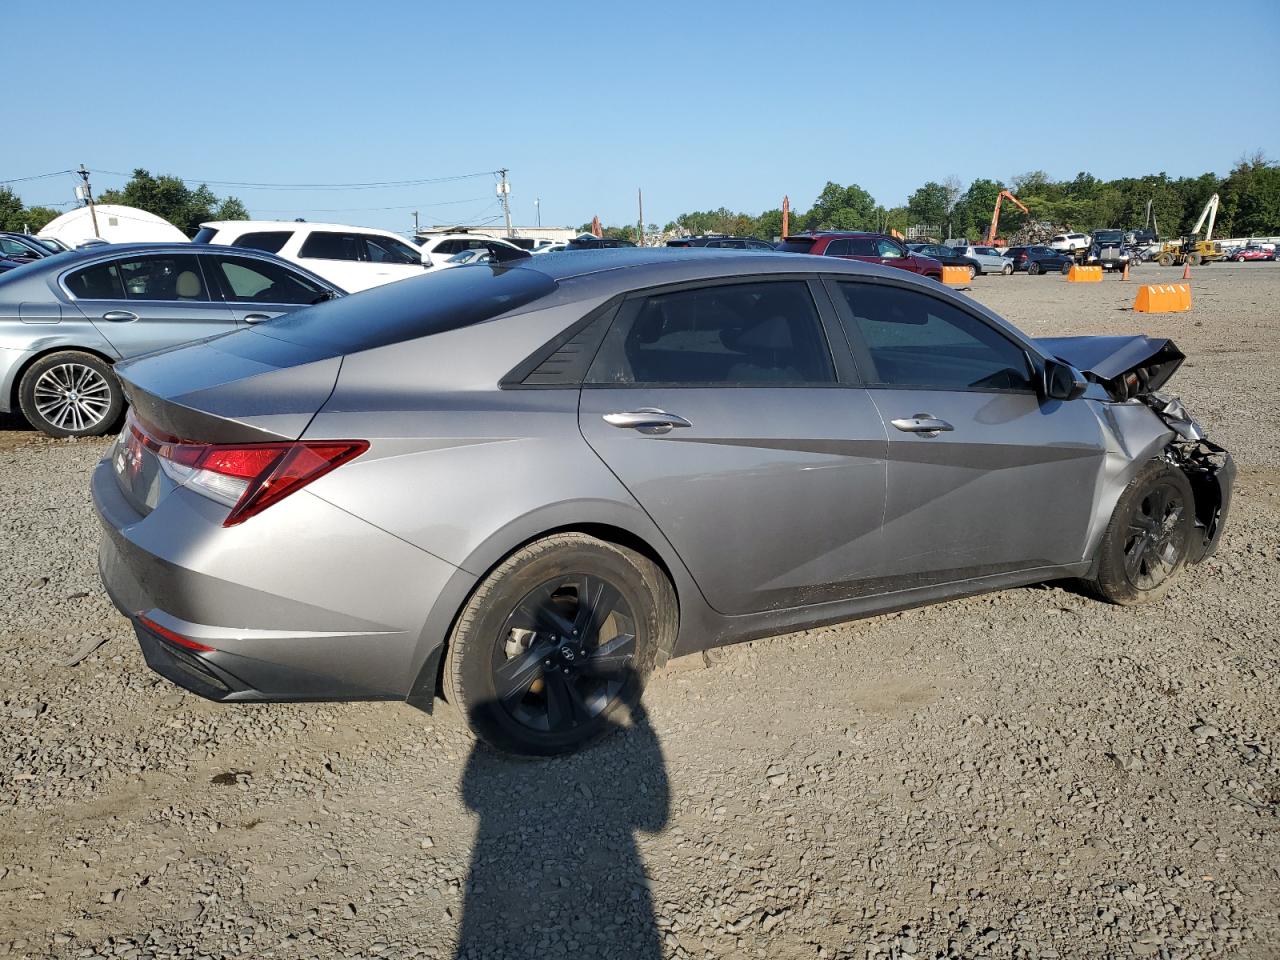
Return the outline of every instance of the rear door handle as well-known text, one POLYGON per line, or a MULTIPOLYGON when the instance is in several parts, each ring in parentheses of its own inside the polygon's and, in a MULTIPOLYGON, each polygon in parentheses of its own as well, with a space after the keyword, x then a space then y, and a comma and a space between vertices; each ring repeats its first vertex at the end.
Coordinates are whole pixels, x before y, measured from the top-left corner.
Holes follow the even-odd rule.
POLYGON ((615 427, 635 429, 645 433, 656 434, 666 433, 676 427, 691 427, 692 423, 683 417, 655 408, 641 408, 635 411, 616 412, 603 415, 604 421, 615 427))
POLYGON ((929 414, 916 414, 911 417, 895 419, 890 421, 895 428, 904 432, 932 435, 936 435, 940 432, 954 431, 953 425, 946 421, 936 418, 929 414))
POLYGON ((138 315, 126 310, 114 310, 106 312, 102 315, 102 319, 111 322, 131 322, 139 319, 138 315))

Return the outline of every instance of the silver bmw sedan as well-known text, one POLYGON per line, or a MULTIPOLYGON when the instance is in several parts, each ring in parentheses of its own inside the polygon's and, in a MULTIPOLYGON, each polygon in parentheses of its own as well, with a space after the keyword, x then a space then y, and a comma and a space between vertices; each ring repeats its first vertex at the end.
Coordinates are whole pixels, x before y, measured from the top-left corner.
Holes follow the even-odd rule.
POLYGON ((1103 599, 1125 604, 1159 601, 1181 569, 1215 550, 1227 515, 1235 466, 1171 396, 1159 392, 1184 359, 1172 342, 1141 337, 1031 339, 982 306, 929 280, 875 265, 790 254, 665 249, 568 252, 436 272, 115 367, 132 408, 125 429, 91 482, 102 524, 101 577, 156 672, 211 700, 390 699, 428 710, 441 694, 485 741, 512 753, 551 754, 575 749, 610 728, 609 715, 634 702, 655 665, 704 648, 976 593, 1059 578, 1082 578, 1103 599))

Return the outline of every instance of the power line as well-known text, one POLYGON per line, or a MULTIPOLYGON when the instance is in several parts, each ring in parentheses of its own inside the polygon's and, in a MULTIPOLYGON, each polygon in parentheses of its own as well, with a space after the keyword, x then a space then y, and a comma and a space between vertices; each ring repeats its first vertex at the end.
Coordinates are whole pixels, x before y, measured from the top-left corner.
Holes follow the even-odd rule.
MULTIPOLYGON (((295 190, 353 190, 376 189, 426 185, 451 182, 494 175, 499 171, 482 171, 474 173, 441 177, 394 181, 347 183, 277 183, 230 181, 201 178, 175 177, 184 183, 244 189, 295 190)), ((103 174, 131 178, 133 175, 114 171, 98 170, 103 174)), ((161 174, 165 176, 174 176, 169 174, 161 174)))
POLYGON ((458 200, 411 204, 392 206, 367 207, 323 208, 262 208, 254 207, 255 211, 261 213, 286 213, 300 209, 306 212, 347 212, 401 210, 410 210, 422 207, 431 207, 471 203, 483 201, 488 198, 481 197, 458 200))
POLYGON ((38 175, 4 180, 0 180, 0 185, 46 179, 67 174, 74 174, 75 171, 68 169, 38 175))

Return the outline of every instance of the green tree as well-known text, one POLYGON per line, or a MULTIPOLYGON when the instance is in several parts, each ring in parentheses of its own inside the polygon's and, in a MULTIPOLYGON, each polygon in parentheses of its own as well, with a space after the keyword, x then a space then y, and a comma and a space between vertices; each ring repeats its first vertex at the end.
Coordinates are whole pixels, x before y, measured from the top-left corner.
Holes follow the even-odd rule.
POLYGON ((23 215, 25 229, 33 233, 37 232, 42 229, 51 221, 60 215, 59 211, 48 207, 40 206, 34 206, 25 208, 23 215))
POLYGON ((138 208, 162 217, 189 235, 194 235, 201 222, 216 219, 248 219, 248 211, 237 198, 231 197, 221 200, 204 183, 192 191, 180 178, 167 175, 154 176, 144 169, 136 168, 129 182, 121 189, 104 191, 98 198, 99 202, 121 204, 138 208))
POLYGON ((875 228, 875 200, 869 193, 854 183, 846 187, 829 181, 819 195, 813 206, 803 217, 804 229, 870 230, 875 228))
POLYGON ((911 195, 907 202, 906 210, 915 224, 929 225, 945 229, 949 203, 948 188, 942 184, 930 180, 911 195))
POLYGON ((20 198, 9 187, 0 187, 0 229, 11 231, 21 230, 22 225, 22 218, 25 208, 20 198))

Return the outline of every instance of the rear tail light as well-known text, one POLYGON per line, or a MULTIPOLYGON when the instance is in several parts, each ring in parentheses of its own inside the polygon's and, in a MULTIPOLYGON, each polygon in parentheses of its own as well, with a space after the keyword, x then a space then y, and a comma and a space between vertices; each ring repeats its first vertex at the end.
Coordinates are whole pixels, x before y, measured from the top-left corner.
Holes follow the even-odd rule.
POLYGON ((138 441, 155 455, 165 473, 176 483, 232 508, 222 524, 227 527, 241 523, 366 451, 369 445, 365 440, 291 441, 239 444, 205 444, 161 436, 145 427, 131 414, 127 427, 138 441))

